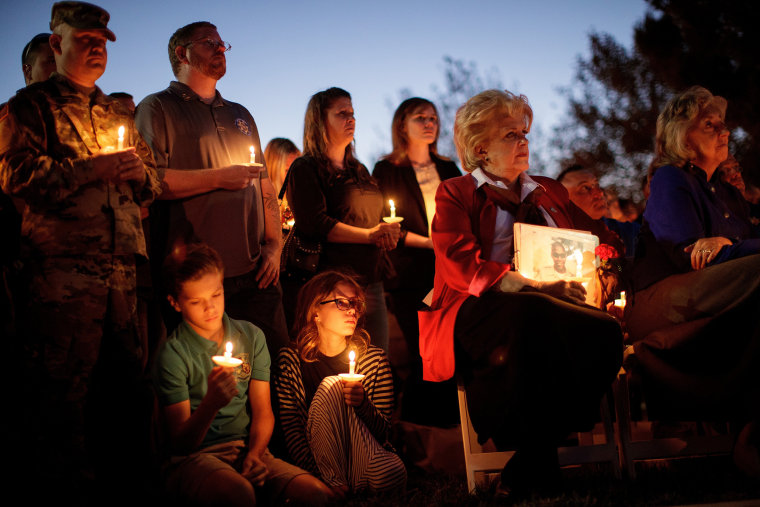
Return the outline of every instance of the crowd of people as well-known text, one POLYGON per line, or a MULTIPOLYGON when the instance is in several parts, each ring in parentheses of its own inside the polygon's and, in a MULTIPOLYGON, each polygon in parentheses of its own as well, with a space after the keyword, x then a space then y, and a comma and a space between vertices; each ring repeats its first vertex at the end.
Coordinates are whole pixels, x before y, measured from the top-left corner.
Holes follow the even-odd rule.
MULTIPOLYGON (((25 85, 0 111, 0 173, 3 238, 3 329, 14 366, 9 371, 18 431, 19 484, 43 483, 51 497, 93 502, 104 491, 137 500, 158 479, 168 498, 205 505, 252 505, 262 501, 323 504, 358 493, 397 495, 405 489, 407 470, 390 437, 394 410, 402 399, 401 419, 440 427, 457 423, 455 376, 465 385, 472 422, 480 437, 517 452, 503 469, 497 493, 505 497, 552 489, 560 479, 556 448, 571 432, 590 429, 597 420, 600 401, 620 369, 624 339, 634 346, 649 409, 665 418, 728 419, 742 424, 734 455, 741 470, 760 478, 759 384, 752 372, 760 361, 760 233, 755 189, 742 180, 739 164, 728 152, 727 101, 698 86, 672 97, 659 117, 646 209, 641 217, 625 202, 603 192, 593 167, 569 166, 556 179, 528 174, 533 111, 526 96, 491 89, 471 97, 456 113, 453 138, 462 168, 438 153, 439 115, 433 102, 413 97, 399 104, 391 125, 392 150, 369 172, 354 152, 355 117, 350 93, 336 86, 313 94, 306 107, 302 151, 289 139, 274 138, 263 151, 254 117, 241 105, 223 98, 215 87, 226 71, 227 44, 211 22, 197 22, 178 28, 168 40, 169 64, 176 80, 136 104, 129 93, 104 94, 96 83, 107 67, 106 43, 115 41, 106 10, 82 1, 53 4, 49 33, 37 34, 21 52, 25 85), (589 286, 572 279, 534 281, 516 271, 514 225, 518 223, 592 232, 628 267, 606 285, 597 308, 586 304, 589 286), (389 304, 407 345, 410 373, 402 383, 389 360, 389 304), (624 284, 632 288, 624 315, 607 303, 624 284)), ((550 253, 564 270, 567 251, 555 240, 550 253)))

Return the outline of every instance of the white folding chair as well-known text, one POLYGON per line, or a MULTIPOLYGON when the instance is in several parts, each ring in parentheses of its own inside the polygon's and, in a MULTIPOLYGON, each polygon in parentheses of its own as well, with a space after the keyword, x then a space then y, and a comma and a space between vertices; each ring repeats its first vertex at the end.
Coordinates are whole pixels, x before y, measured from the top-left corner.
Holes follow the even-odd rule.
MULTIPOLYGON (((515 451, 497 451, 490 440, 482 446, 478 442, 478 437, 471 423, 468 409, 465 389, 461 379, 458 379, 458 395, 468 491, 473 492, 480 481, 476 481, 476 473, 499 472, 513 455, 515 451)), ((602 400, 601 411, 605 442, 598 444, 593 443, 593 435, 590 440, 592 444, 567 447, 559 447, 558 452, 559 463, 562 466, 601 462, 608 462, 612 465, 615 477, 621 478, 620 458, 614 432, 608 400, 606 396, 602 400)), ((579 434, 579 442, 590 441, 579 434)))

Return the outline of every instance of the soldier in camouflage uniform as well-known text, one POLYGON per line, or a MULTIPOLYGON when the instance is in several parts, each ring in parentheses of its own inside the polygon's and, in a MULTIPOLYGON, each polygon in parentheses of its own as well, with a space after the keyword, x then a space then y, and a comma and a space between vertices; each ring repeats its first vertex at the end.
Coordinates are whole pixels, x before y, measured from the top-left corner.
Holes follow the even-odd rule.
POLYGON ((103 94, 94 82, 106 71, 106 40, 116 40, 108 26, 109 14, 99 7, 81 2, 57 2, 52 9, 50 42, 55 54, 57 70, 48 80, 19 91, 8 103, 6 114, 0 118, 0 182, 4 191, 25 201, 21 232, 28 249, 30 308, 19 326, 29 360, 20 374, 24 391, 22 425, 32 438, 31 469, 69 493, 87 486, 91 460, 101 461, 106 448, 113 462, 97 470, 120 473, 119 464, 130 459, 112 459, 122 441, 125 449, 141 443, 129 440, 130 435, 140 435, 139 428, 123 428, 140 420, 129 417, 136 402, 142 363, 136 323, 135 257, 147 255, 140 219, 140 206, 148 206, 160 190, 151 151, 136 131, 132 115, 120 102, 103 94), (125 126, 123 149, 119 150, 118 127, 125 126))

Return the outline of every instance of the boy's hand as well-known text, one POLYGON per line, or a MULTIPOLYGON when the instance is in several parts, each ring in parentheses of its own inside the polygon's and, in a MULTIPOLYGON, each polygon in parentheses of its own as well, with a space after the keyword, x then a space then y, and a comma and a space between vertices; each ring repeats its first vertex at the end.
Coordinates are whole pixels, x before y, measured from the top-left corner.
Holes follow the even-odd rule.
POLYGON ((268 466, 253 452, 249 452, 244 460, 241 474, 255 486, 262 487, 269 473, 268 466))
POLYGON ((225 406, 238 394, 237 385, 237 381, 233 368, 228 368, 217 366, 211 370, 208 377, 206 398, 217 407, 221 408, 225 406))
POLYGON ((357 407, 361 405, 365 397, 365 392, 361 381, 349 381, 341 378, 343 385, 343 389, 345 402, 350 406, 357 407))

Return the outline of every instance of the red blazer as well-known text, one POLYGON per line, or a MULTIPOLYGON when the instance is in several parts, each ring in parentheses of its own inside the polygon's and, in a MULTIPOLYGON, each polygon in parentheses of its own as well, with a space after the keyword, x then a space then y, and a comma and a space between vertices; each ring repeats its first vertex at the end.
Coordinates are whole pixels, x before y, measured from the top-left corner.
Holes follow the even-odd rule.
MULTIPOLYGON (((459 308, 470 295, 478 297, 499 281, 510 268, 507 264, 487 260, 492 247, 497 207, 476 185, 475 180, 470 174, 440 182, 436 195, 436 212, 432 224, 432 237, 436 259, 434 288, 431 309, 419 312, 420 332, 420 352, 423 363, 423 379, 429 381, 442 381, 451 378, 455 372, 454 349, 454 327, 459 308)), ((552 217, 558 227, 591 231, 600 238, 600 243, 607 243, 623 253, 623 244, 617 235, 607 229, 601 221, 595 221, 570 201, 568 193, 563 185, 550 178, 538 176, 530 176, 545 189, 536 202, 552 217)))

